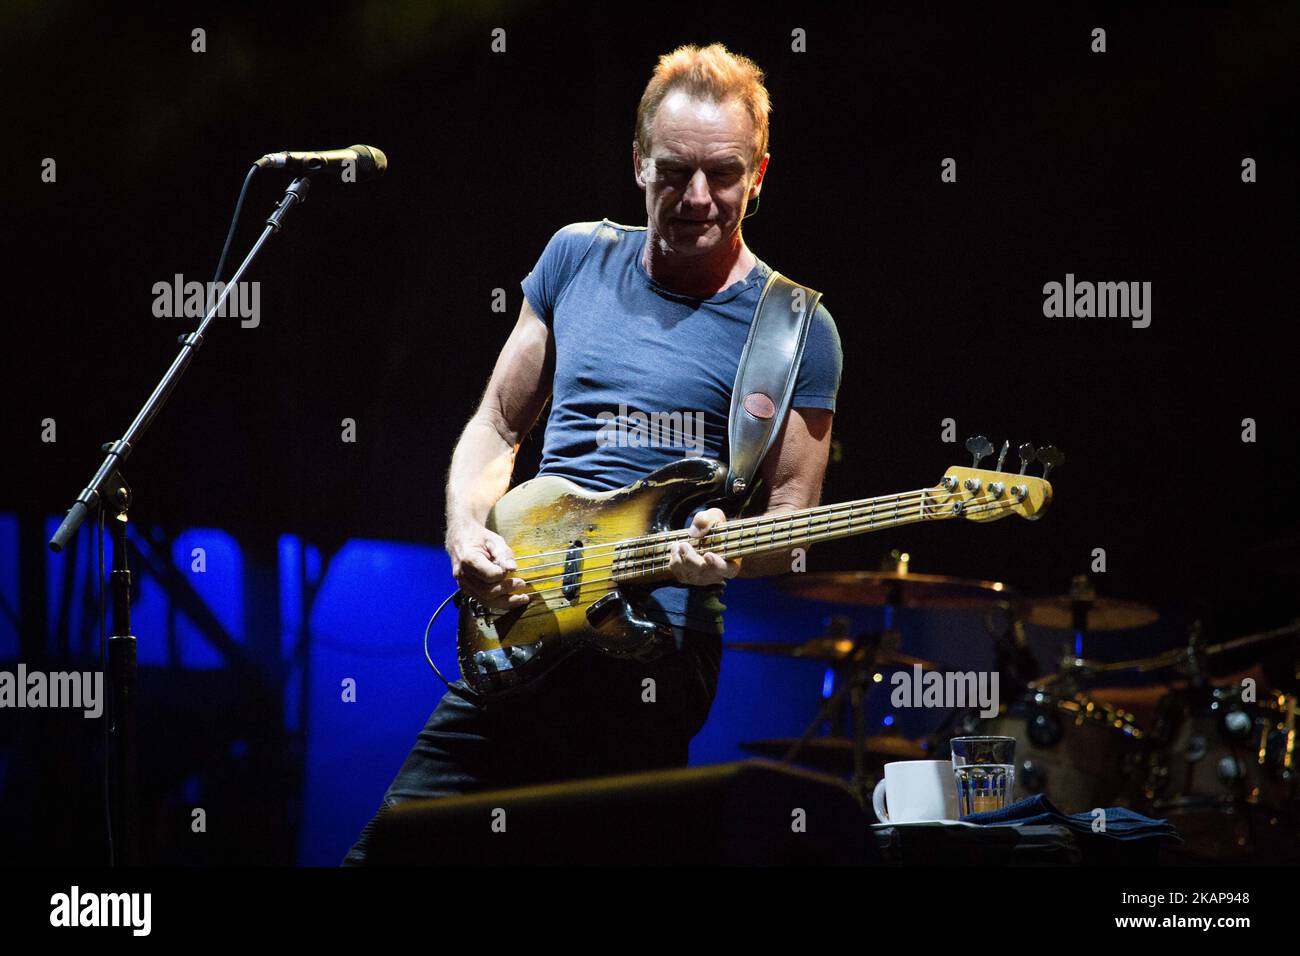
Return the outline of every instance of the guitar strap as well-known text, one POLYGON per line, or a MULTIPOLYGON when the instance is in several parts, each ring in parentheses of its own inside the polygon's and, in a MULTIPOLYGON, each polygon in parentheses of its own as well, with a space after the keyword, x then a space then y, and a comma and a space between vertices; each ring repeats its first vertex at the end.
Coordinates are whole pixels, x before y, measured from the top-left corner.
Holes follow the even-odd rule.
POLYGON ((733 391, 728 426, 730 457, 726 494, 742 501, 752 498, 755 488, 754 477, 762 460, 775 441, 790 405, 811 319, 821 298, 821 293, 796 283, 773 270, 764 286, 740 360, 733 391))

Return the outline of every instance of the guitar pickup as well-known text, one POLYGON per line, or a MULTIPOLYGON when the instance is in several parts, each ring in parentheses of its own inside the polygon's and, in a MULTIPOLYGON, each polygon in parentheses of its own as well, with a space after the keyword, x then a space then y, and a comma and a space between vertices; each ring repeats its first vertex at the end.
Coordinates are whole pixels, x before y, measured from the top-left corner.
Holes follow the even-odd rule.
POLYGON ((580 585, 581 556, 583 546, 581 541, 575 541, 568 549, 566 556, 561 584, 561 590, 564 600, 571 604, 576 603, 579 597, 580 585))

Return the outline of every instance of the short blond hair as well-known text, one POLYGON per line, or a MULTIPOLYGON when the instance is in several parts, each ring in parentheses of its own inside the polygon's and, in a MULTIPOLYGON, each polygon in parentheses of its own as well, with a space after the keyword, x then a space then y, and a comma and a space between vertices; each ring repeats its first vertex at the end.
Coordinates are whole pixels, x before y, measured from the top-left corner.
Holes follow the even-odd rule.
POLYGON ((761 69, 748 57, 730 52, 722 43, 714 43, 702 48, 692 44, 683 45, 660 57, 638 106, 636 117, 636 141, 641 157, 648 157, 650 146, 650 128, 660 105, 670 92, 681 90, 694 97, 710 99, 720 103, 729 100, 738 100, 750 117, 755 134, 755 146, 750 169, 755 168, 768 149, 770 100, 761 69))

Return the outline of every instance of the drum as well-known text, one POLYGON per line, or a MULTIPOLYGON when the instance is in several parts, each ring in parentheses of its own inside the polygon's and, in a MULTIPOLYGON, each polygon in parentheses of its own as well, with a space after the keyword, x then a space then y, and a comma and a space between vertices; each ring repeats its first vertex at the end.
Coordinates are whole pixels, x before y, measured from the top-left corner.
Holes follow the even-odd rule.
POLYGON ((1184 837, 1190 855, 1220 860, 1296 862, 1300 855, 1300 808, 1297 804, 1298 759, 1296 734, 1297 698, 1280 694, 1262 694, 1259 701, 1248 700, 1239 683, 1173 690, 1161 700, 1152 733, 1144 795, 1148 814, 1168 818, 1184 837))
POLYGON ((1052 695, 1044 691, 1031 691, 1018 698, 995 718, 965 718, 962 733, 1010 736, 1016 739, 1016 800, 1042 792, 1063 813, 1083 813, 1099 807, 1131 806, 1140 799, 1143 733, 1129 713, 1080 693, 1070 697, 1052 695))

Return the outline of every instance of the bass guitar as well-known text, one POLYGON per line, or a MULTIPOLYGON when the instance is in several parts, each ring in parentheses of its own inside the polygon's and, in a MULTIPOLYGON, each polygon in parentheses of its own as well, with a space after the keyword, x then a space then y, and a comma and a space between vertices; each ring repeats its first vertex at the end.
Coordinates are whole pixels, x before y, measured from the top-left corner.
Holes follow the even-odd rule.
MULTIPOLYGON (((536 679, 575 650, 586 645, 618 657, 641 658, 663 644, 665 627, 643 619, 623 592, 625 587, 673 581, 667 570, 672 543, 690 536, 682 526, 696 506, 720 499, 728 469, 718 461, 690 457, 664 467, 624 488, 593 493, 560 476, 542 476, 521 483, 498 500, 486 522, 511 547, 531 602, 514 610, 493 610, 461 592, 458 598, 457 650, 462 677, 472 690, 486 697, 506 693, 536 679)), ((1021 474, 969 467, 950 467, 937 485, 902 493, 720 523, 692 544, 701 553, 710 551, 725 559, 802 547, 810 544, 927 521, 957 519, 986 523, 1014 514, 1027 519, 1039 519, 1053 496, 1045 474, 1064 457, 1052 447, 1036 454, 1045 466, 1043 478, 1022 473, 1035 452, 1023 445, 1021 474)))

